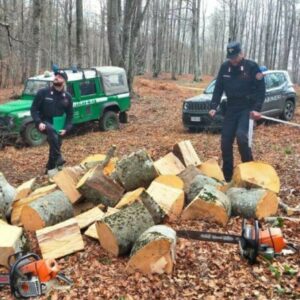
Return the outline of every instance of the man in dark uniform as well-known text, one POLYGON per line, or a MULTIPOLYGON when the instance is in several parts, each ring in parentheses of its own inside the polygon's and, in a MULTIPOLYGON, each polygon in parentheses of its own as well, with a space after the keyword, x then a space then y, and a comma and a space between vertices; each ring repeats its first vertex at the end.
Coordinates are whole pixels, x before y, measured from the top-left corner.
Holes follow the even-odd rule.
POLYGON ((253 158, 248 136, 249 128, 249 119, 258 120, 261 116, 260 112, 265 98, 265 84, 262 73, 257 64, 253 61, 245 59, 242 53, 239 42, 230 42, 227 47, 227 56, 228 60, 222 64, 217 77, 209 114, 212 118, 215 116, 217 107, 220 103, 223 92, 225 92, 227 99, 227 106, 222 129, 221 144, 224 177, 227 182, 231 181, 233 173, 233 143, 236 136, 237 142, 242 162, 252 161, 253 158))
POLYGON ((65 135, 72 128, 73 104, 71 95, 65 91, 65 86, 68 79, 67 74, 61 70, 57 70, 55 74, 52 87, 46 88, 39 90, 31 106, 31 115, 39 131, 47 135, 47 140, 49 144, 49 158, 46 167, 46 172, 61 166, 65 163, 61 153, 61 148, 62 142, 61 137, 65 135), (63 116, 65 114, 65 128, 57 132, 53 126, 53 117, 63 116))

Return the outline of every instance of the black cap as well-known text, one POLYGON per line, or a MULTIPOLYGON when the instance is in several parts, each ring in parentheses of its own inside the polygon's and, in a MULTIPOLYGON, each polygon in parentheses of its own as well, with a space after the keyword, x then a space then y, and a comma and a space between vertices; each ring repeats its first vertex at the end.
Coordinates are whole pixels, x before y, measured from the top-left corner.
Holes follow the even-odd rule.
POLYGON ((228 59, 232 59, 238 56, 241 52, 241 47, 240 43, 236 42, 230 42, 227 46, 227 57, 228 59))
POLYGON ((57 75, 59 75, 64 78, 65 82, 67 82, 68 78, 68 77, 65 71, 61 70, 58 70, 54 72, 55 77, 57 75))

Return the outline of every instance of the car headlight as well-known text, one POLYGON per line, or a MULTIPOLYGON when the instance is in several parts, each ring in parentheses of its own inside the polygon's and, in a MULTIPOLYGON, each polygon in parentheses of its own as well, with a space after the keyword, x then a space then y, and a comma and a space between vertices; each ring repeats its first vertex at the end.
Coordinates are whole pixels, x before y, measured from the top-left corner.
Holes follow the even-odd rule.
POLYGON ((188 103, 186 102, 184 102, 183 107, 184 110, 187 110, 188 108, 188 103))

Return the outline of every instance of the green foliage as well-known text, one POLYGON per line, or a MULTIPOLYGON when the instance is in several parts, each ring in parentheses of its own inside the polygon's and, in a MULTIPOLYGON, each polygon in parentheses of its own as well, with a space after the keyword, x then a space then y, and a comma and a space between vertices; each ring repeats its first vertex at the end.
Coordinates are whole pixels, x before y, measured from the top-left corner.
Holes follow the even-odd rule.
POLYGON ((99 262, 104 265, 111 265, 112 263, 111 259, 107 257, 101 257, 103 258, 99 258, 99 262))
POLYGON ((288 146, 284 148, 284 152, 286 155, 290 155, 293 154, 293 149, 289 146, 288 146))
POLYGON ((281 276, 281 272, 280 272, 279 268, 272 265, 271 266, 270 264, 269 269, 274 277, 277 279, 275 280, 279 280, 281 276))
POLYGON ((296 275, 298 271, 292 267, 288 265, 284 265, 284 274, 291 276, 292 276, 296 275))

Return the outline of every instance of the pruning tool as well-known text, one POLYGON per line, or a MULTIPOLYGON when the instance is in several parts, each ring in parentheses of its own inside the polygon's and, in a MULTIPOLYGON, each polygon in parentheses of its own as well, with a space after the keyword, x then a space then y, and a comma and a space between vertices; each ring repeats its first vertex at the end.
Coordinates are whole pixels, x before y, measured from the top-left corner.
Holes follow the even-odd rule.
POLYGON ((261 225, 258 220, 254 220, 254 224, 247 223, 245 218, 242 223, 242 231, 241 235, 226 234, 215 232, 196 231, 188 230, 181 230, 177 231, 177 236, 181 238, 205 241, 212 242, 227 243, 238 244, 239 246, 241 256, 248 260, 249 264, 254 264, 256 261, 258 255, 261 254, 272 259, 274 255, 280 253, 286 245, 286 243, 282 235, 280 228, 269 228, 265 230, 261 230, 261 225))
POLYGON ((12 255, 8 258, 9 273, 5 274, 0 274, 0 286, 10 286, 11 292, 16 299, 23 299, 40 296, 46 293, 47 289, 46 283, 52 279, 57 278, 69 285, 73 284, 72 280, 66 277, 64 274, 60 273, 60 268, 57 262, 53 259, 41 259, 37 254, 31 253, 24 254, 23 252, 19 252, 12 255))

